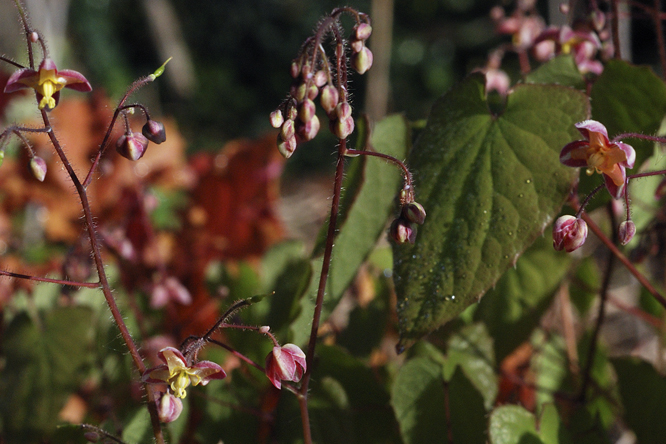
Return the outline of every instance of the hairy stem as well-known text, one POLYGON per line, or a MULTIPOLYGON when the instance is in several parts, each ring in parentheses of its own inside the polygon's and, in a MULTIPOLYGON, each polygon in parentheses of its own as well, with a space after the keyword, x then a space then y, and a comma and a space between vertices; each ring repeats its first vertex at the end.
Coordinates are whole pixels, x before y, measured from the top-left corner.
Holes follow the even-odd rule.
MULTIPOLYGON (((582 218, 587 224, 589 228, 611 252, 628 270, 651 295, 666 309, 666 300, 641 272, 636 269, 636 268, 629 260, 605 234, 597 224, 589 217, 587 213, 583 212, 581 216, 582 218)), ((580 207, 578 203, 572 202, 573 207, 577 211, 580 207)))
MULTIPOLYGON (((600 299, 597 319, 591 340, 586 363, 583 375, 583 380, 579 395, 581 401, 585 400, 587 389, 591 380, 591 374, 597 348, 599 333, 605 317, 605 309, 608 292, 613 266, 616 258, 613 254, 609 254, 607 259, 602 286, 600 292, 600 299)), ((612 222, 612 227, 616 226, 612 209, 609 202, 608 208, 608 212, 612 222)), ((613 227, 613 233, 612 238, 615 243, 617 240, 617 231, 613 227)))
MULTIPOLYGON (((111 290, 105 271, 93 218, 86 190, 75 173, 53 131, 51 129, 47 133, 55 150, 68 173, 78 193, 83 210, 86 228, 89 238, 94 261, 98 275, 101 288, 114 320, 128 349, 137 370, 142 374, 146 369, 142 359, 121 314, 111 290)), ((163 443, 164 441, 155 403, 153 401, 151 388, 144 384, 148 397, 148 406, 155 437, 158 443, 163 443)), ((41 110, 42 119, 46 128, 52 128, 48 114, 45 110, 41 110)))
POLYGON ((302 380, 299 401, 303 425, 304 439, 306 444, 311 444, 312 440, 309 421, 309 415, 307 405, 307 396, 311 373, 313 368, 314 356, 323 303, 331 261, 333 245, 335 236, 344 171, 344 154, 346 151, 346 139, 341 139, 339 145, 335 176, 332 202, 324 253, 322 267, 316 299, 311 331, 306 358, 306 372, 302 380))

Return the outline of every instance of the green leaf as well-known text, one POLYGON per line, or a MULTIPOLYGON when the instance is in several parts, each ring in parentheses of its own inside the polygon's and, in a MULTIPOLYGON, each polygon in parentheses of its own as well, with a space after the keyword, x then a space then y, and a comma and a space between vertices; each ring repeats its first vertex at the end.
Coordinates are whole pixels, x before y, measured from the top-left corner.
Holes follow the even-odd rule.
POLYGON ((472 75, 436 102, 431 112, 427 126, 408 159, 417 187, 416 200, 423 204, 428 214, 425 224, 420 228, 415 246, 397 244, 394 248, 395 277, 401 338, 399 347, 404 348, 456 316, 485 293, 554 219, 568 194, 576 171, 559 164, 559 150, 577 135, 574 124, 588 115, 588 100, 581 92, 555 85, 517 85, 509 97, 505 112, 499 116, 489 114, 485 101, 483 76, 472 75))
MULTIPOLYGON (((648 66, 635 66, 621 60, 612 60, 607 63, 602 74, 595 82, 591 91, 592 117, 606 126, 610 138, 623 133, 639 133, 652 135, 656 133, 666 112, 666 85, 648 66)), ((626 139, 622 141, 633 146, 636 152, 636 168, 640 166, 653 152, 653 142, 636 139, 626 139)), ((588 177, 583 170, 580 175, 580 194, 586 194, 603 181, 598 173, 588 177)), ((590 203, 589 210, 599 207, 610 200, 610 193, 604 192, 590 203)), ((580 134, 577 139, 581 139, 580 134)))
POLYGON ((486 442, 485 430, 486 424, 484 402, 482 397, 460 368, 456 367, 449 382, 443 381, 442 365, 423 356, 409 361, 400 369, 393 386, 391 402, 394 408, 403 440, 407 444, 448 442, 449 432, 447 422, 451 427, 452 441, 470 444, 482 444, 486 442))
POLYGON ((407 362, 400 370, 394 382, 391 401, 401 430, 402 437, 406 444, 417 443, 439 442, 446 434, 445 409, 445 396, 442 377, 442 365, 426 358, 417 358, 407 362))
POLYGON ((585 82, 583 77, 575 64, 574 58, 570 55, 560 55, 548 61, 524 77, 526 83, 549 84, 559 84, 565 86, 569 86, 580 90, 585 89, 585 82))
POLYGON ((556 407, 550 404, 545 406, 542 415, 538 419, 531 413, 522 407, 514 405, 505 405, 494 410, 490 416, 489 435, 491 444, 562 444, 571 442, 562 425, 556 407))
POLYGON ((495 373, 495 360, 493 348, 493 342, 486 329, 484 324, 478 323, 466 326, 449 339, 447 350, 447 359, 444 368, 444 379, 450 381, 455 371, 459 366, 472 384, 480 393, 484 400, 484 406, 486 410, 490 410, 498 393, 498 379, 495 373))
POLYGON ((92 335, 89 309, 78 307, 55 308, 45 313, 39 324, 34 322, 24 313, 15 317, 5 332, 2 344, 6 361, 0 380, 0 413, 3 419, 4 435, 8 442, 37 442, 54 431, 58 413, 62 407, 67 397, 78 385, 82 377, 81 370, 88 360, 87 353, 90 346, 92 335))
POLYGON ((361 361, 354 358, 338 347, 320 346, 318 350, 318 362, 313 374, 309 402, 310 412, 314 441, 322 443, 338 443, 342 444, 361 443, 382 443, 399 442, 395 434, 397 424, 389 403, 389 394, 377 379, 377 374, 361 361))
POLYGON ((635 358, 613 359, 612 363, 618 378, 619 389, 625 413, 624 419, 637 436, 637 442, 642 444, 663 443, 666 435, 666 421, 664 421, 664 412, 666 412, 666 379, 661 375, 657 373, 653 366, 648 363, 635 358))
MULTIPOLYGON (((353 202, 351 208, 343 211, 344 221, 336 238, 326 290, 326 295, 322 320, 334 308, 356 275, 358 269, 373 249, 379 238, 383 235, 387 220, 394 206, 394 199, 402 180, 402 174, 400 169, 382 159, 361 156, 352 160, 348 169, 347 183, 358 185, 360 175, 362 187, 348 205, 353 202)), ((386 118, 376 124, 369 140, 374 150, 401 159, 405 158, 410 141, 408 127, 403 116, 395 115, 386 118)), ((312 267, 314 271, 309 289, 302 298, 300 315, 292 327, 295 344, 304 343, 309 336, 313 309, 319 281, 322 259, 318 258, 312 261, 312 267)))
POLYGON ((150 444, 154 439, 149 412, 145 405, 141 408, 137 409, 128 421, 127 421, 122 434, 122 440, 129 444, 150 444))
POLYGON ((552 246, 552 235, 549 230, 544 237, 540 237, 519 259, 515 268, 511 268, 501 277, 496 286, 483 297, 474 313, 474 320, 483 320, 495 342, 495 351, 498 362, 502 360, 527 339, 540 320, 541 316, 550 305, 554 292, 566 273, 571 262, 569 255, 554 250, 552 246))

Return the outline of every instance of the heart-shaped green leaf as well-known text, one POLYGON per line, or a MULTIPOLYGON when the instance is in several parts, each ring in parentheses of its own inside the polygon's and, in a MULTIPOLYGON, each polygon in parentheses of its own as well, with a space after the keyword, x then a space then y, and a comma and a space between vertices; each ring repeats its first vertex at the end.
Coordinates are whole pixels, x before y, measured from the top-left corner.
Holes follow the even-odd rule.
POLYGON ((480 75, 472 75, 436 102, 431 112, 428 123, 408 160, 416 185, 417 199, 429 213, 425 224, 419 229, 416 245, 395 245, 394 250, 395 277, 401 338, 399 349, 409 346, 416 340, 450 320, 483 295, 548 226, 559 211, 571 187, 576 171, 559 164, 559 152, 564 145, 578 137, 573 123, 586 119, 589 111, 588 100, 583 94, 570 88, 554 85, 520 85, 509 95, 506 108, 502 115, 492 115, 488 110, 484 93, 484 78, 480 75))

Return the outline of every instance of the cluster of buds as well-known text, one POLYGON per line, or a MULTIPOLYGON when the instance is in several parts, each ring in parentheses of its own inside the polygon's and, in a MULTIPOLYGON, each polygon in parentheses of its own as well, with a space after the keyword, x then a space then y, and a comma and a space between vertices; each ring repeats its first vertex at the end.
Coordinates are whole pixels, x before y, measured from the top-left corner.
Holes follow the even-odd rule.
POLYGON ((126 126, 126 131, 116 142, 116 149, 119 154, 128 159, 134 161, 138 160, 144 155, 150 141, 159 144, 163 143, 166 139, 165 129, 163 124, 149 118, 143 128, 141 133, 131 131, 129 125, 126 126))
POLYGON ((413 201, 403 204, 400 216, 391 223, 390 232, 391 238, 398 243, 404 243, 408 242, 413 244, 415 242, 417 231, 416 225, 421 225, 425 222, 426 213, 424 207, 418 203, 413 201))
MULTIPOLYGON (((309 39, 304 46, 300 56, 291 63, 290 73, 294 79, 289 96, 270 116, 271 126, 281 129, 278 136, 278 149, 284 157, 289 158, 294 152, 299 144, 313 139, 319 132, 321 124, 316 114, 315 98, 319 97, 321 106, 329 118, 329 129, 340 139, 346 139, 354 130, 354 122, 346 88, 346 73, 334 72, 333 66, 337 66, 341 69, 346 69, 345 55, 341 41, 336 50, 337 64, 330 63, 319 40, 322 33, 318 33, 315 37, 309 39)), ((372 52, 364 45, 372 31, 367 16, 359 16, 350 39, 351 54, 351 66, 362 75, 372 66, 373 58, 372 52)), ((324 21, 324 27, 331 26, 336 22, 324 21)))
POLYGON ((352 50, 352 60, 351 58, 352 67, 360 74, 364 74, 372 66, 373 60, 373 54, 365 45, 366 40, 371 36, 372 28, 369 23, 360 23, 355 26, 352 38, 350 43, 352 50))

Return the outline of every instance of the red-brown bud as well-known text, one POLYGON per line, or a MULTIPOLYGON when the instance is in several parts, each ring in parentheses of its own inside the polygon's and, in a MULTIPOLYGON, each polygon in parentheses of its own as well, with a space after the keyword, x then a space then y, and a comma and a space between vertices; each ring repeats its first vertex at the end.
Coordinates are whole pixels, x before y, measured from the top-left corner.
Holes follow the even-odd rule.
POLYGON ((130 160, 135 161, 141 158, 145 153, 148 143, 148 139, 142 134, 135 132, 123 135, 116 141, 116 149, 119 154, 130 160))
POLYGON ((142 133, 148 140, 153 142, 157 144, 161 144, 166 140, 166 136, 165 129, 163 124, 154 120, 149 119, 142 128, 142 133))

